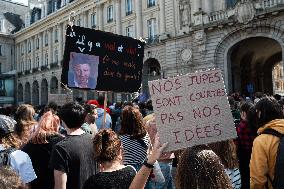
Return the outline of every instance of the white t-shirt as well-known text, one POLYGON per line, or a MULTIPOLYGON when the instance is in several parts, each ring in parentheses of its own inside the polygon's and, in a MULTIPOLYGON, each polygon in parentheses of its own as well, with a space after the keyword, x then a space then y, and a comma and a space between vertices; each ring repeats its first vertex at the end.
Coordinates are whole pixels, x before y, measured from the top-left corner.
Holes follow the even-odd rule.
MULTIPOLYGON (((37 177, 33 168, 31 160, 28 154, 20 150, 16 150, 10 154, 11 166, 14 170, 20 177, 23 183, 25 183, 25 184, 30 182, 37 178, 37 177)), ((4 150, 5 149, 1 144, 0 146, 0 150, 4 150)))

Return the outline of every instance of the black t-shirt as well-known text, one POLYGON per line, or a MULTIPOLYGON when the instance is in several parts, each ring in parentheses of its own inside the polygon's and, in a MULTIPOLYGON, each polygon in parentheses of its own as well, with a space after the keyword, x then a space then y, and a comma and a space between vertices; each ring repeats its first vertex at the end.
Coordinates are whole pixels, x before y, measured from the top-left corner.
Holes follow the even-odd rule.
POLYGON ((92 140, 92 135, 85 133, 81 135, 68 135, 65 139, 60 142, 56 144, 53 150, 50 163, 50 167, 56 170, 67 173, 67 189, 81 189, 85 181, 92 175, 97 174, 97 165, 94 159, 92 140))
POLYGON ((128 189, 132 181, 136 174, 136 172, 133 167, 129 166, 128 166, 124 168, 116 171, 110 172, 103 172, 97 173, 97 174, 90 177, 85 183, 83 189, 128 189))
POLYGON ((48 167, 51 155, 52 150, 56 143, 57 143, 63 139, 64 138, 60 135, 52 135, 47 137, 47 139, 48 143, 44 144, 39 144, 27 143, 22 149, 22 151, 26 152, 29 156, 31 159, 37 178, 31 182, 31 188, 34 189, 53 189, 54 187, 54 181, 53 170, 48 167))

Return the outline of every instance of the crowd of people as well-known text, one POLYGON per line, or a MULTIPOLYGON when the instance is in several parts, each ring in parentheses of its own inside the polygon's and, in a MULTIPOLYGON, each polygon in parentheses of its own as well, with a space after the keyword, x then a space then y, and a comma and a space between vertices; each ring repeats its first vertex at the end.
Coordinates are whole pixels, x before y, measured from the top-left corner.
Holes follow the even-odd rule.
POLYGON ((104 97, 80 103, 76 102, 68 103, 59 108, 53 101, 40 110, 25 103, 14 109, 8 108, 0 110, 0 186, 4 189, 91 189, 95 188, 134 189, 226 189, 277 189, 277 182, 279 175, 276 170, 279 150, 280 137, 274 135, 273 131, 284 135, 284 114, 283 110, 284 100, 276 96, 269 96, 257 93, 254 99, 250 98, 242 98, 240 94, 234 93, 228 97, 238 137, 234 139, 196 146, 171 152, 163 152, 168 143, 161 144, 151 101, 144 103, 138 101, 119 103, 104 108, 104 97))

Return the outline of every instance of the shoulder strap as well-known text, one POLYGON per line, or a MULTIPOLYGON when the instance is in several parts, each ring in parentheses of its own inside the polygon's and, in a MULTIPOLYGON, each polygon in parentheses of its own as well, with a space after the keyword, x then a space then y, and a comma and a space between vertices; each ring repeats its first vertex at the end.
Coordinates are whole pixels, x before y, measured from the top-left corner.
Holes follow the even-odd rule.
POLYGON ((269 134, 280 138, 284 137, 282 136, 284 135, 279 132, 273 129, 267 128, 269 129, 265 129, 261 134, 269 134))

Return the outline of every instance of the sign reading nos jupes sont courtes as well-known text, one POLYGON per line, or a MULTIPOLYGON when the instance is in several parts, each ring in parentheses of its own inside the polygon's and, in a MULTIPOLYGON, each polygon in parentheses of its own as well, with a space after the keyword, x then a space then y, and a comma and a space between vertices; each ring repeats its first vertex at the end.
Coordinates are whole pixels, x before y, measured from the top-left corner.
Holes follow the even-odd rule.
POLYGON ((149 88, 153 104, 157 126, 161 142, 170 142, 166 151, 171 151, 197 145, 204 144, 236 138, 236 132, 230 108, 227 97, 221 72, 220 70, 210 70, 212 71, 199 72, 173 78, 153 81, 149 82, 149 88))
POLYGON ((102 91, 129 92, 137 92, 141 85, 144 50, 144 43, 129 37, 121 36, 106 32, 75 26, 68 26, 66 32, 66 39, 61 80, 61 82, 71 88, 88 89, 92 89, 102 91))

